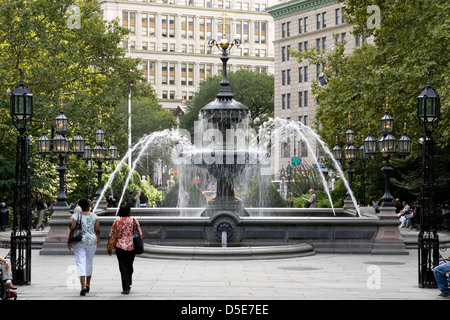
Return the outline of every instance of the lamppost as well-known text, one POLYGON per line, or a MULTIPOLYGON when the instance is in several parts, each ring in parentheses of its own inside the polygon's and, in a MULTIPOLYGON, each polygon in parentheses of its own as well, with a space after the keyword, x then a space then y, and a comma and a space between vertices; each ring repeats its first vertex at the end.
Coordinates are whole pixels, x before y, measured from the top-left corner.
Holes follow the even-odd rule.
POLYGON ((26 134, 27 129, 31 126, 31 122, 33 110, 33 95, 24 84, 23 77, 23 70, 20 70, 20 80, 19 84, 14 90, 10 98, 11 116, 14 125, 19 132, 17 140, 15 177, 14 190, 14 206, 13 227, 11 233, 11 267, 15 284, 24 284, 29 285, 31 281, 31 198, 30 182, 29 157, 28 147, 29 141, 26 134))
POLYGON ((101 126, 101 116, 100 119, 99 129, 96 131, 95 136, 96 145, 93 150, 90 146, 86 146, 85 151, 83 155, 83 160, 97 162, 97 168, 96 172, 98 176, 98 188, 95 194, 97 201, 100 201, 100 197, 102 190, 102 176, 103 172, 102 166, 103 162, 109 160, 113 161, 118 160, 118 150, 113 141, 109 150, 109 157, 106 156, 107 150, 104 146, 105 138, 105 133, 101 126))
POLYGON ((61 104, 60 114, 55 119, 56 136, 51 141, 47 136, 46 132, 43 129, 42 135, 38 140, 38 148, 39 154, 44 156, 53 154, 59 157, 59 164, 56 169, 59 174, 59 192, 56 198, 56 206, 61 207, 67 207, 67 197, 65 191, 65 173, 67 170, 66 164, 68 155, 72 153, 80 156, 84 154, 85 142, 79 131, 72 141, 73 147, 73 151, 69 151, 70 143, 66 136, 69 119, 64 114, 61 104), (51 150, 51 145, 53 142, 53 150, 51 150))
POLYGON ((358 159, 359 150, 355 146, 355 134, 351 126, 351 115, 349 112, 348 119, 349 125, 347 130, 345 134, 346 138, 346 145, 343 151, 338 144, 338 139, 336 136, 336 143, 332 151, 333 157, 339 162, 342 158, 342 150, 344 155, 345 160, 350 164, 347 171, 348 175, 349 189, 346 195, 346 199, 344 201, 344 209, 350 210, 354 209, 351 193, 353 193, 352 185, 353 175, 355 171, 352 166, 353 162, 358 159))
MULTIPOLYGON (((368 160, 368 157, 365 152, 364 144, 362 143, 360 148, 358 150, 358 154, 359 152, 358 158, 361 163, 361 188, 360 205, 361 207, 365 205, 365 165, 368 160)), ((363 138, 363 143, 364 141, 364 136, 363 138)))
POLYGON ((352 166, 353 162, 357 159, 358 151, 354 144, 355 138, 355 134, 351 126, 351 115, 350 112, 348 116, 349 122, 349 127, 346 133, 346 146, 344 149, 344 155, 345 159, 349 164, 348 170, 347 170, 349 178, 349 182, 350 190, 348 190, 346 199, 344 200, 348 203, 352 203, 351 194, 353 192, 352 184, 353 178, 353 174, 355 171, 352 166))
POLYGON ((373 156, 379 153, 384 157, 385 162, 382 168, 385 179, 385 189, 382 198, 383 202, 380 209, 379 219, 383 221, 378 227, 378 233, 374 241, 374 245, 371 254, 378 254, 383 251, 386 247, 390 246, 389 252, 401 254, 408 254, 405 248, 404 242, 398 228, 399 221, 395 211, 395 207, 392 201, 393 197, 390 192, 390 180, 389 175, 393 170, 389 161, 391 157, 395 155, 406 156, 410 154, 411 148, 411 141, 406 134, 406 124, 405 124, 403 136, 399 139, 398 144, 396 139, 392 134, 394 124, 394 120, 389 114, 387 109, 388 105, 386 103, 386 111, 384 115, 380 120, 380 130, 383 137, 378 141, 370 134, 370 125, 368 134, 363 143, 366 156, 373 156), (377 153, 377 144, 379 151, 377 153))
POLYGON ((417 114, 422 131, 426 134, 422 149, 422 168, 421 199, 420 229, 418 238, 419 250, 419 274, 419 286, 423 288, 426 287, 436 287, 436 281, 432 269, 439 264, 439 240, 437 232, 436 217, 435 188, 434 163, 434 144, 432 138, 432 134, 437 127, 440 115, 440 98, 431 85, 430 72, 428 72, 428 84, 417 98, 418 102, 418 112, 417 114))

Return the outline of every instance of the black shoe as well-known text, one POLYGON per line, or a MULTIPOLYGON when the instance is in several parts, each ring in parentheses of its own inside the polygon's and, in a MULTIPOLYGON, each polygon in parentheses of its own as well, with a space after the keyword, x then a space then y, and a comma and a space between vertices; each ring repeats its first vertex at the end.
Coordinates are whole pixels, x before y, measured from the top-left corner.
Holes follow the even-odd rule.
POLYGON ((86 289, 82 289, 80 292, 80 296, 85 296, 85 295, 87 291, 86 289))
POLYGON ((86 286, 85 292, 88 293, 90 290, 90 286, 86 286))
POLYGON ((444 297, 450 297, 450 294, 440 293, 439 296, 444 297))

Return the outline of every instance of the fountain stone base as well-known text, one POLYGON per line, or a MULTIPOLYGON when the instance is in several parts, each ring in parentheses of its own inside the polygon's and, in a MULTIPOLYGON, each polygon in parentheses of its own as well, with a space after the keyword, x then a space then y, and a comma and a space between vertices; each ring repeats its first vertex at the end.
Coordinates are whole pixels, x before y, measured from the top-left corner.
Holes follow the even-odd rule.
POLYGON ((207 206, 201 214, 202 217, 210 217, 219 212, 224 211, 228 211, 233 213, 238 216, 246 217, 250 216, 246 209, 244 207, 242 201, 233 197, 225 197, 221 198, 216 198, 208 202, 207 206))

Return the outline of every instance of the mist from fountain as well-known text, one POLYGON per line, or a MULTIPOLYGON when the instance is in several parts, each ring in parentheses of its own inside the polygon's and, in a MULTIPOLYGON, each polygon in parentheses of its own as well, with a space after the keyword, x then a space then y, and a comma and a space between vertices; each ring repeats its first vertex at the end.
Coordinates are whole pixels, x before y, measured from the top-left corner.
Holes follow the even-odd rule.
MULTIPOLYGON (((134 160, 128 174, 118 203, 122 203, 128 185, 132 176, 132 174, 142 157, 150 148, 154 151, 159 148, 162 155, 165 152, 170 152, 172 162, 176 167, 179 181, 187 181, 193 178, 188 174, 196 171, 191 165, 195 154, 210 154, 214 153, 214 147, 223 142, 212 139, 211 144, 204 147, 201 143, 201 149, 191 142, 188 132, 182 129, 174 129, 155 132, 141 138, 124 156, 111 174, 108 180, 105 184, 100 195, 101 200, 124 163, 132 153, 137 152, 137 156, 134 160)), ((259 180, 272 174, 271 161, 270 157, 265 156, 269 149, 274 145, 273 141, 278 141, 280 136, 288 132, 292 133, 301 138, 306 144, 310 154, 315 154, 307 135, 311 135, 321 146, 324 151, 331 159, 335 168, 339 173, 350 195, 359 217, 361 215, 355 198, 343 171, 326 144, 313 129, 299 122, 279 118, 269 119, 261 128, 258 136, 254 132, 245 136, 246 145, 243 150, 258 155, 257 160, 253 160, 250 166, 245 166, 242 171, 243 179, 240 179, 246 184, 243 189, 245 190, 251 177, 254 177, 256 172, 260 172, 259 180), (254 165, 259 161, 259 166, 254 165)), ((334 214, 336 216, 331 195, 327 187, 326 176, 318 169, 325 190, 334 214)), ((265 195, 260 188, 260 203, 263 203, 265 195)), ((93 210, 96 211, 100 202, 98 200, 93 210)), ((182 191, 182 182, 179 185, 179 196, 182 191)), ((319 163, 314 156, 316 166, 319 168, 319 163)), ((180 208, 180 215, 185 215, 182 208, 180 208)), ((233 179, 236 177, 227 177, 233 179)))

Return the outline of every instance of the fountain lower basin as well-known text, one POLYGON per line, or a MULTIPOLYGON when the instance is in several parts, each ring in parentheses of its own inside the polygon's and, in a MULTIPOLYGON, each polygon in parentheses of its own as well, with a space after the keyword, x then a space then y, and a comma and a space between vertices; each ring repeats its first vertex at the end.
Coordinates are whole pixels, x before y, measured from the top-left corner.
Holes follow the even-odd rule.
MULTIPOLYGON (((145 249, 144 257, 158 258, 210 259, 245 259, 295 257, 311 254, 322 253, 371 254, 379 227, 389 225, 397 228, 398 222, 381 220, 375 215, 358 217, 337 208, 335 217, 331 209, 316 208, 310 209, 270 208, 249 209, 250 216, 242 217, 228 211, 220 211, 209 217, 200 216, 201 208, 188 208, 195 216, 179 216, 179 208, 147 208, 145 209, 133 209, 132 215, 139 220, 144 235, 145 249), (221 248, 223 230, 227 233, 227 248, 221 248), (272 212, 271 216, 261 215, 261 211, 272 212)), ((115 216, 101 215, 99 219, 101 227, 101 236, 103 245, 99 246, 98 253, 107 253, 105 249, 109 231, 115 216)), ((386 244, 386 254, 398 250, 386 244)), ((403 254, 404 248, 398 247, 399 254, 403 254)), ((109 209, 108 213, 113 215, 114 210, 109 209)))

